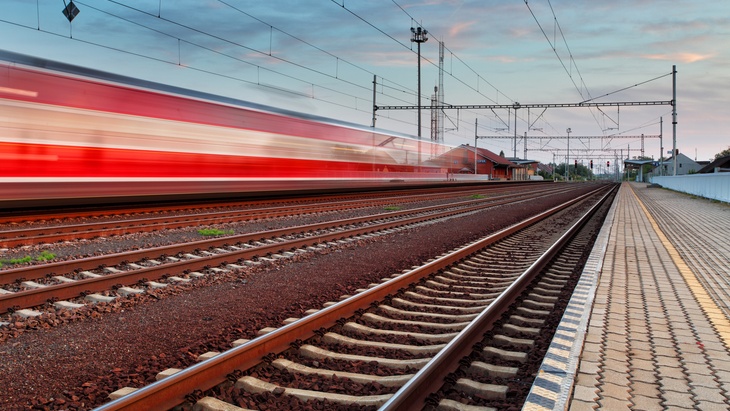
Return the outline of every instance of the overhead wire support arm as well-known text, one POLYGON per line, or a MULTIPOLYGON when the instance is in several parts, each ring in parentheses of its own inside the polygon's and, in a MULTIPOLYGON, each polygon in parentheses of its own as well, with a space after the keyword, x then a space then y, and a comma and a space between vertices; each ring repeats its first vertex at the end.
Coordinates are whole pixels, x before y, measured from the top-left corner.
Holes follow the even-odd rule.
MULTIPOLYGON (((520 108, 570 108, 587 107, 624 106, 644 106, 667 105, 674 105, 673 100, 663 100, 661 101, 645 101, 623 102, 610 102, 566 103, 527 104, 520 103, 520 108)), ((515 104, 490 104, 486 105, 441 105, 434 108, 445 110, 446 109, 465 109, 469 110, 488 109, 513 109, 515 104)), ((416 110, 418 106, 405 105, 403 106, 379 106, 375 105, 375 110, 416 110)))
MULTIPOLYGON (((661 138, 661 135, 605 135, 601 136, 572 136, 572 138, 577 139, 631 139, 654 138, 661 138)), ((478 136, 478 138, 483 139, 511 139, 514 137, 510 135, 494 135, 492 136, 478 136)), ((528 136, 527 139, 564 139, 566 136, 557 136, 542 135, 533 137, 528 136)))

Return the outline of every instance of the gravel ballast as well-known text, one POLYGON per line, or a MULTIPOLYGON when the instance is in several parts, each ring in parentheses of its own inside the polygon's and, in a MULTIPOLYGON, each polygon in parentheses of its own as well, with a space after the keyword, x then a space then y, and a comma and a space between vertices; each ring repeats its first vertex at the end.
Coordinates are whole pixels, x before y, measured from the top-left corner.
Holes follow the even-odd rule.
MULTIPOLYGON (((366 240, 362 240, 230 273, 214 278, 210 277, 105 304, 46 314, 41 319, 22 321, 0 328, 0 410, 40 409, 57 410, 87 410, 107 402, 109 393, 125 386, 140 387, 153 382, 157 373, 167 368, 183 368, 195 364, 198 356, 208 351, 224 351, 238 338, 254 338, 258 330, 265 327, 279 327, 287 317, 301 317, 306 310, 316 308, 367 285, 507 226, 578 195, 574 192, 544 199, 500 207, 366 240)), ((105 239, 105 248, 116 240, 105 239)), ((84 246, 94 248, 93 241, 84 246)))

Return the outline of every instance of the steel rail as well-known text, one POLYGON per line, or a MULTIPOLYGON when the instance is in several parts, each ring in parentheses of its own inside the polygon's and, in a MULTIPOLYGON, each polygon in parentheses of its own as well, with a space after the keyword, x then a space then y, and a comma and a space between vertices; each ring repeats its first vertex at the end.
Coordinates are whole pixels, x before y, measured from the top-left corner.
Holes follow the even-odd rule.
MULTIPOLYGON (((0 284, 7 284, 21 279, 32 280, 52 276, 56 274, 95 269, 104 265, 114 265, 131 260, 141 260, 147 258, 156 258, 162 255, 172 255, 197 249, 204 249, 222 247, 230 244, 243 243, 310 232, 363 223, 386 218, 397 218, 405 215, 436 211, 441 209, 471 204, 488 203, 487 207, 494 207, 506 204, 514 200, 514 196, 504 195, 481 199, 471 200, 444 205, 432 206, 359 217, 285 228, 274 230, 201 240, 192 242, 156 247, 146 249, 93 257, 4 270, 0 271, 0 284)), ((566 191, 562 189, 557 191, 546 190, 548 194, 566 191)), ((528 193, 521 197, 534 196, 534 192, 528 193)), ((546 191, 538 191, 537 194, 542 194, 546 191)), ((530 198, 540 198, 536 196, 530 198)))
POLYGON ((228 374, 236 370, 249 368, 259 363, 263 357, 271 353, 277 353, 288 349, 293 341, 306 339, 314 336, 316 330, 334 325, 338 319, 351 316, 360 310, 368 307, 374 301, 381 300, 406 286, 455 263, 493 243, 554 214, 593 195, 604 188, 599 188, 501 230, 481 240, 470 244, 436 259, 386 282, 369 289, 248 342, 195 365, 95 409, 97 411, 167 410, 185 401, 185 396, 197 390, 206 390, 224 381, 228 374))
POLYGON ((497 298, 423 367, 384 404, 378 409, 382 411, 391 411, 422 410, 429 395, 439 389, 444 383, 447 376, 458 368, 460 360, 469 354, 475 344, 483 339, 484 330, 489 329, 517 299, 525 288, 550 262, 593 216, 615 188, 608 192, 575 223, 539 258, 527 269, 497 298))
MULTIPOLYGON (((5 214, 0 214, 0 224, 22 221, 48 220, 70 218, 107 216, 112 217, 127 214, 137 214, 181 211, 193 208, 201 209, 207 209, 227 207, 238 207, 253 206, 265 204, 292 204, 309 203, 322 200, 335 201, 351 198, 356 195, 341 194, 343 195, 314 196, 274 199, 220 202, 212 203, 188 204, 178 206, 171 204, 156 206, 137 206, 131 205, 127 207, 116 206, 104 207, 94 210, 79 210, 71 209, 67 211, 42 213, 12 212, 5 214)), ((377 194, 371 193, 365 194, 361 193, 357 194, 358 197, 366 195, 370 198, 376 197, 384 192, 377 192, 377 194)), ((387 191, 388 196, 401 190, 387 191)), ((414 191, 426 191, 429 189, 419 189, 414 191)))
MULTIPOLYGON (((466 204, 477 203, 462 209, 442 211, 437 214, 414 217, 310 237, 280 242, 223 254, 218 254, 156 266, 143 268, 39 288, 31 289, 8 294, 0 295, 0 313, 19 308, 26 308, 42 305, 52 298, 63 300, 78 297, 94 292, 108 290, 118 286, 133 285, 143 281, 157 280, 170 272, 196 271, 237 261, 299 248, 322 242, 328 242, 425 221, 476 211, 511 203, 512 198, 495 203, 481 204, 485 200, 472 200, 461 203, 466 204)), ((203 243, 210 247, 210 241, 202 241, 195 243, 179 244, 164 248, 174 254, 184 251, 189 251, 191 247, 203 243)), ((224 245, 230 243, 230 239, 249 236, 245 235, 212 241, 217 245, 224 245)), ((445 208, 445 206, 430 206, 418 210, 445 208)), ((114 256, 128 259, 130 254, 122 253, 114 256)), ((413 210, 386 214, 412 214, 413 210)), ((269 237, 281 230, 263 232, 269 237)), ((353 219, 358 221, 372 219, 372 216, 353 219)), ((103 260, 103 256, 92 258, 98 262, 103 260)), ((261 233, 257 233, 256 241, 262 239, 261 233)), ((325 227, 332 227, 332 222, 328 222, 325 227)), ((345 221, 352 225, 352 220, 340 220, 345 221)), ((377 215, 379 219, 386 215, 377 215)), ((63 263, 72 264, 73 261, 63 263)))
POLYGON ((423 194, 406 197, 387 197, 374 199, 370 198, 363 199, 301 205, 291 205, 234 211, 220 211, 192 214, 118 220, 88 223, 52 226, 0 231, 0 247, 10 248, 21 245, 36 244, 42 242, 51 242, 68 239, 72 235, 74 239, 127 234, 133 232, 146 232, 164 229, 171 229, 187 227, 197 225, 248 221, 258 219, 281 217, 293 214, 292 210, 296 207, 296 214, 303 214, 336 210, 346 209, 374 207, 385 204, 391 204, 395 201, 404 202, 414 202, 423 201, 424 195, 431 201, 440 199, 457 197, 468 194, 454 193, 446 194, 423 194))
POLYGON ((401 195, 426 195, 430 192, 437 191, 442 192, 446 191, 477 190, 502 191, 517 187, 524 187, 526 184, 511 184, 503 186, 483 186, 477 188, 473 186, 446 186, 435 188, 423 188, 407 190, 395 189, 370 192, 360 192, 352 194, 326 195, 317 195, 287 198, 225 202, 190 204, 182 206, 177 206, 170 204, 159 206, 136 206, 132 205, 122 208, 120 206, 106 207, 94 210, 71 210, 60 212, 37 213, 21 212, 14 212, 0 213, 0 224, 23 221, 50 220, 57 219, 87 217, 97 217, 101 216, 112 217, 132 213, 140 214, 145 213, 154 213, 187 210, 194 208, 201 208, 206 209, 226 207, 254 206, 264 204, 291 204, 308 203, 318 201, 346 201, 350 198, 376 198, 386 194, 391 197, 401 195))

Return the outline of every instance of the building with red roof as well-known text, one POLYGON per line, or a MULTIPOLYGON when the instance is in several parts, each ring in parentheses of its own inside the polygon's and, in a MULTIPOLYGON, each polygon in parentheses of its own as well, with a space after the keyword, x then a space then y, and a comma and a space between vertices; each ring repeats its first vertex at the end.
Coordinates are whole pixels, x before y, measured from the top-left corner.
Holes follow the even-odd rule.
POLYGON ((449 174, 469 174, 488 175, 492 179, 515 180, 524 180, 528 179, 526 166, 513 163, 506 158, 492 152, 483 148, 476 148, 467 144, 453 148, 431 161, 448 170, 449 174))

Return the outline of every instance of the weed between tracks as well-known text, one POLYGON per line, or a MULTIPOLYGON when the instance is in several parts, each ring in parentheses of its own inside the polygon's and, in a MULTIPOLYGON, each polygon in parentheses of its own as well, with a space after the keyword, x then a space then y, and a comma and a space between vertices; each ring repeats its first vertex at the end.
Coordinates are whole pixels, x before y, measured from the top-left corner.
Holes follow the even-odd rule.
POLYGON ((26 256, 21 258, 9 259, 4 259, 0 260, 0 267, 6 264, 12 265, 26 263, 33 261, 33 260, 38 261, 46 261, 51 260, 55 258, 55 254, 49 252, 44 250, 40 255, 36 257, 26 256))
POLYGON ((199 229, 198 233, 204 236, 211 236, 226 235, 230 235, 234 234, 234 233, 233 229, 229 230, 209 229, 199 229))

